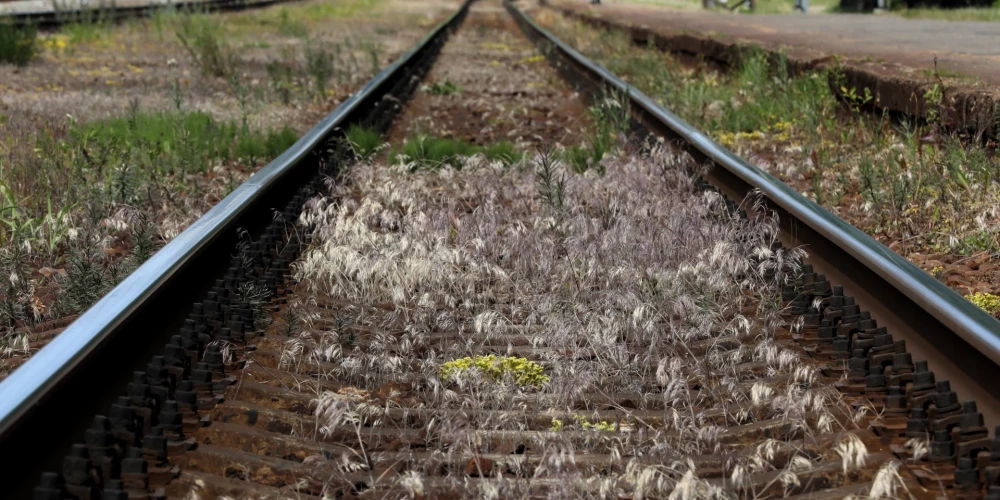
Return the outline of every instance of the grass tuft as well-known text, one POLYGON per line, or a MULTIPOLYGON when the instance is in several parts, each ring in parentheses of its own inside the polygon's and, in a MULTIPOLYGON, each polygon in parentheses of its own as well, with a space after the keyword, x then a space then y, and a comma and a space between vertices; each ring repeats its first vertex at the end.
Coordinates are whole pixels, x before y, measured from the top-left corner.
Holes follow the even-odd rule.
POLYGON ((423 134, 417 134, 407 140, 399 152, 390 156, 393 162, 405 161, 410 164, 412 170, 449 166, 459 169, 462 165, 462 159, 480 152, 480 148, 462 140, 447 138, 438 138, 423 134))
POLYGON ((509 166, 521 162, 524 158, 524 153, 518 150, 514 144, 508 141, 501 141, 484 148, 483 153, 486 158, 491 161, 499 161, 505 166, 509 166))
POLYGON ((422 90, 433 95, 440 95, 444 96, 453 95, 458 93, 462 90, 458 85, 450 81, 446 80, 444 81, 435 82, 432 84, 423 86, 422 90))
POLYGON ((249 131, 234 122, 219 122, 205 112, 158 112, 150 113, 138 112, 128 116, 82 124, 75 132, 77 139, 104 150, 114 150, 123 148, 138 149, 144 153, 172 159, 167 165, 183 171, 205 168, 205 162, 196 160, 210 160, 236 158, 249 159, 253 164, 259 159, 270 159, 282 153, 298 140, 298 134, 291 128, 273 129, 263 133, 249 131))
POLYGON ((353 124, 347 131, 347 138, 351 145, 352 151, 359 160, 364 161, 368 160, 374 156, 383 146, 383 140, 381 134, 375 131, 353 124))

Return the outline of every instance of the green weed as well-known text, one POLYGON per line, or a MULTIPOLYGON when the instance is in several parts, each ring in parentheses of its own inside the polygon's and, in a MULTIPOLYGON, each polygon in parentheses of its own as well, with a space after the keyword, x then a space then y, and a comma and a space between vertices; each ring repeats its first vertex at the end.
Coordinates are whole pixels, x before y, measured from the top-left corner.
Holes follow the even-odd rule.
POLYGON ((924 8, 902 8, 893 11, 897 14, 908 18, 931 19, 939 19, 953 21, 979 21, 996 22, 1000 21, 1000 6, 996 6, 989 7, 945 9, 932 7, 924 8))
POLYGON ((0 63, 12 64, 19 66, 26 66, 30 61, 38 52, 37 33, 37 29, 34 25, 18 26, 0 23, 0 63))
POLYGON ((501 141, 484 148, 483 153, 486 158, 491 161, 500 161, 504 166, 509 166, 522 161, 524 157, 524 153, 518 150, 514 144, 508 141, 501 141))
POLYGON ((299 14, 304 18, 319 21, 331 19, 354 17, 360 12, 376 12, 376 9, 384 0, 352 0, 354 1, 336 2, 329 2, 311 3, 297 10, 299 14))
POLYGON ((68 36, 70 46, 78 44, 94 42, 102 37, 108 26, 107 22, 99 21, 94 22, 86 20, 83 20, 65 25, 61 28, 62 33, 68 36))
POLYGON ((588 108, 592 123, 591 129, 586 139, 587 145, 572 145, 564 151, 564 159, 576 173, 582 173, 594 167, 603 173, 601 162, 607 155, 615 151, 624 135, 628 133, 630 128, 630 102, 627 95, 621 92, 605 90, 596 103, 588 108))
POLYGON ((432 84, 423 86, 422 90, 433 95, 442 95, 444 96, 458 94, 461 90, 459 86, 453 82, 446 80, 444 81, 435 82, 432 84))
POLYGON ((481 152, 481 148, 460 140, 447 138, 438 138, 422 134, 416 134, 405 142, 399 153, 391 155, 391 162, 408 161, 413 169, 428 168, 436 168, 448 165, 459 169, 462 165, 462 158, 481 152))
POLYGON ((221 25, 204 15, 187 15, 180 18, 175 34, 204 76, 224 77, 233 73, 240 62, 237 52, 224 40, 221 25))
POLYGON ((278 32, 283 35, 303 38, 308 35, 308 27, 300 21, 291 19, 287 9, 281 9, 279 19, 278 32))
POLYGON ((383 140, 381 134, 375 131, 353 124, 348 130, 346 134, 354 154, 359 160, 364 161, 369 159, 375 155, 383 146, 383 140))
MULTIPOLYGON (((305 53, 306 69, 312 80, 313 89, 319 99, 325 99, 330 79, 334 76, 336 61, 336 57, 334 52, 326 48, 325 44, 308 40, 305 46, 305 53)), ((339 52, 339 45, 335 45, 335 49, 339 52)))
POLYGON ((278 95, 281 102, 285 105, 290 104, 297 85, 297 74, 299 70, 295 56, 289 49, 284 50, 280 59, 267 62, 265 68, 269 77, 269 87, 278 95))

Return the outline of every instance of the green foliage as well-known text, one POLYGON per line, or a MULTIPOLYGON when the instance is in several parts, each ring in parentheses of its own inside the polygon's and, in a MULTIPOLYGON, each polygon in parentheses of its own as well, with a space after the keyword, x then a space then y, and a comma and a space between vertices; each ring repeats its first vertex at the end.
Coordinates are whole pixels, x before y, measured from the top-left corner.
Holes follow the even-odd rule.
MULTIPOLYGON (((977 21, 1000 22, 1000 6, 995 5, 991 7, 976 7, 954 8, 943 9, 939 7, 907 8, 894 9, 898 15, 909 18, 930 19, 940 19, 954 21, 977 21)), ((902 5, 898 2, 893 3, 902 5)))
POLYGON ((157 249, 156 235, 154 226, 146 215, 141 214, 136 217, 131 229, 131 253, 128 258, 130 271, 136 269, 153 255, 157 249))
POLYGON ((22 245, 7 245, 0 253, 0 271, 4 275, 2 290, 0 297, 0 325, 7 328, 13 328, 19 323, 30 322, 34 317, 32 305, 33 299, 33 292, 28 257, 22 245))
POLYGON ((251 163, 255 163, 259 159, 273 159, 291 147, 299 138, 298 134, 287 126, 279 130, 269 130, 265 135, 245 133, 239 134, 235 147, 235 157, 248 159, 251 163))
MULTIPOLYGON (((574 420, 579 427, 585 430, 594 430, 604 432, 612 432, 616 430, 615 424, 604 420, 595 423, 590 421, 586 416, 572 414, 574 420)), ((561 432, 568 426, 560 419, 553 419, 549 430, 552 432, 561 432)))
POLYGON ((603 142, 597 142, 587 146, 573 145, 566 149, 564 153, 564 159, 573 169, 577 173, 583 173, 593 167, 599 167, 601 161, 608 151, 603 142))
POLYGON ((437 168, 447 165, 457 168, 462 167, 462 158, 481 152, 481 148, 457 139, 443 138, 438 138, 423 134, 417 134, 407 140, 399 153, 390 155, 393 162, 406 160, 411 164, 413 169, 426 168, 437 168))
POLYGON ((630 101, 627 94, 614 90, 610 91, 604 90, 600 99, 594 104, 588 108, 592 121, 592 126, 587 138, 587 145, 574 145, 564 150, 564 160, 578 173, 583 173, 591 168, 596 168, 603 174, 604 170, 601 162, 606 155, 613 152, 619 146, 619 138, 630 131, 630 101))
POLYGON ((524 157, 524 153, 518 150, 514 144, 508 141, 501 141, 484 148, 483 153, 486 158, 491 161, 500 161, 505 167, 522 161, 524 157))
POLYGON ((283 324, 282 333, 287 337, 292 337, 299 330, 301 321, 299 315, 291 308, 287 308, 282 316, 283 324))
POLYGON ((298 20, 294 20, 290 18, 288 10, 283 8, 280 12, 278 31, 281 35, 299 37, 305 38, 308 34, 308 28, 305 24, 298 20))
POLYGON ((354 17, 360 12, 376 12, 376 7, 384 0, 354 0, 352 1, 326 2, 311 3, 304 6, 300 9, 296 9, 299 14, 305 18, 318 21, 332 19, 354 17))
POLYGON ((4 23, 0 23, 0 63, 10 64, 25 67, 38 52, 37 29, 34 25, 20 26, 16 26, 4 23))
POLYGON ((66 270, 67 276, 62 284, 59 305, 67 312, 82 312, 95 303, 106 292, 106 285, 105 266, 100 262, 85 248, 81 247, 70 250, 66 270))
POLYGON ((422 87, 422 90, 433 95, 445 95, 443 96, 458 94, 461 90, 457 84, 448 80, 435 82, 430 85, 426 85, 422 87))
POLYGON ((235 68, 240 62, 238 54, 224 39, 221 26, 209 17, 202 15, 188 15, 180 18, 175 34, 204 76, 225 77, 235 72, 235 68))
POLYGON ((550 149, 546 149, 539 152, 537 159, 537 166, 535 174, 536 182, 539 188, 540 196, 544 203, 555 210, 560 210, 563 208, 565 196, 565 175, 556 172, 556 160, 550 149))
MULTIPOLYGON (((309 41, 305 45, 305 54, 306 68, 307 72, 312 79, 313 89, 319 99, 325 98, 330 79, 334 76, 336 61, 336 57, 334 52, 326 48, 325 44, 309 41)), ((336 47, 339 52, 339 46, 336 47)))
POLYGON ((64 25, 61 29, 62 33, 68 36, 70 45, 93 42, 101 38, 107 28, 108 23, 100 20, 91 20, 86 18, 64 25))
POLYGON ((160 112, 150 113, 136 112, 130 116, 116 118, 84 124, 74 131, 75 140, 103 150, 114 150, 125 149, 141 157, 148 156, 169 159, 163 165, 181 170, 202 169, 207 165, 204 160, 243 158, 253 161, 273 158, 289 148, 298 138, 297 132, 287 127, 279 130, 272 129, 264 133, 252 132, 233 122, 218 122, 209 114, 202 112, 160 112))
POLYGON ((460 373, 473 369, 477 369, 486 377, 495 381, 499 381, 509 376, 519 385, 523 387, 540 387, 549 380, 548 376, 544 375, 542 366, 525 358, 492 355, 467 357, 444 363, 440 368, 440 375, 442 380, 447 381, 452 379, 460 373))
POLYGON ((288 105, 291 103, 293 93, 296 87, 296 80, 298 69, 294 55, 286 50, 280 59, 266 62, 265 65, 266 70, 270 79, 269 85, 278 95, 283 104, 288 105))
POLYGON ((349 128, 346 134, 353 152, 358 159, 364 161, 369 159, 375 155, 383 146, 383 140, 381 134, 375 131, 353 124, 349 128))

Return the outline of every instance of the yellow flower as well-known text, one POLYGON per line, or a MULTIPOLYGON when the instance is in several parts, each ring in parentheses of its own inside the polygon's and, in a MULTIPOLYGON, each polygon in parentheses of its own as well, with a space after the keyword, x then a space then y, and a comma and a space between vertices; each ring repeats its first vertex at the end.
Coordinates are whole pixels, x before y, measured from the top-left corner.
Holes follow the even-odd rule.
POLYGON ((498 381, 508 374, 512 376, 518 385, 525 386, 532 386, 539 387, 549 380, 549 377, 543 374, 543 367, 537 363, 530 361, 525 358, 509 357, 505 356, 499 357, 492 355, 485 356, 467 357, 443 363, 440 369, 440 377, 446 381, 458 373, 474 368, 478 369, 484 375, 490 379, 498 381))
POLYGON ((985 311, 995 316, 1000 315, 1000 296, 989 293, 977 292, 966 297, 970 301, 985 311))

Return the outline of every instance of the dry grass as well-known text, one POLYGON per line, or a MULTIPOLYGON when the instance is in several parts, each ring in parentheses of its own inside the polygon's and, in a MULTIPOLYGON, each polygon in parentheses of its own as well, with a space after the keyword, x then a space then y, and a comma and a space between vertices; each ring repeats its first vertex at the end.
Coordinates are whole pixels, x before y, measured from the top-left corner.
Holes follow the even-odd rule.
MULTIPOLYGON (((338 466, 340 473, 316 478, 334 489, 352 477, 366 476, 375 489, 403 497, 438 487, 477 496, 501 498, 544 490, 552 497, 724 498, 796 492, 820 466, 842 480, 874 477, 866 446, 855 435, 859 418, 785 339, 792 327, 783 316, 782 286, 795 281, 802 252, 778 248, 772 219, 745 220, 734 214, 717 194, 696 189, 685 169, 686 161, 658 145, 647 154, 627 159, 604 158, 605 176, 593 169, 578 175, 547 152, 508 168, 478 156, 464 160, 462 167, 412 171, 404 165, 359 164, 325 197, 311 201, 299 222, 314 229, 312 246, 295 266, 302 299, 288 307, 302 315, 302 328, 284 345, 283 366, 316 378, 316 387, 336 380, 339 391, 316 391, 317 435, 356 434, 360 440, 384 428, 400 436, 422 436, 396 452, 349 451, 306 461, 338 466), (455 359, 486 354, 524 356, 543 365, 546 379, 539 387, 472 367, 442 379, 441 366, 455 359), (826 448, 767 439, 747 431, 755 422, 780 422, 786 439, 845 431, 826 448), (564 182, 563 204, 554 205, 537 170, 547 168, 564 182), (637 407, 621 407, 614 395, 639 394, 637 407), (428 458, 460 465, 442 472, 428 469, 428 458), (401 474, 380 480, 387 467, 401 474)), ((886 471, 878 487, 889 488, 897 479, 886 471)))

